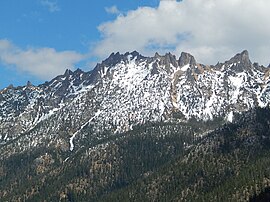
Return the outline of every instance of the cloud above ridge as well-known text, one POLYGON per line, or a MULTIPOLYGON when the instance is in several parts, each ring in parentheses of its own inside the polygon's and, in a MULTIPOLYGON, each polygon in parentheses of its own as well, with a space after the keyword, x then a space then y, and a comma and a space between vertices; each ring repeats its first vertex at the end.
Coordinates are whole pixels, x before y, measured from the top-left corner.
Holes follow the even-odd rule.
POLYGON ((268 12, 270 5, 270 1, 266 0, 185 0, 181 1, 171 0, 161 0, 157 8, 147 7, 140 7, 135 10, 131 10, 124 14, 119 14, 115 20, 101 24, 98 28, 101 34, 102 38, 96 45, 93 51, 95 55, 103 58, 107 56, 112 52, 120 51, 121 52, 136 50, 146 55, 150 55, 157 51, 161 53, 168 52, 172 52, 178 55, 183 51, 189 52, 194 55, 199 62, 211 64, 228 59, 235 54, 245 49, 249 50, 251 59, 267 66, 270 61, 270 30, 268 12))
POLYGON ((52 48, 28 48, 24 50, 16 46, 8 40, 2 39, 0 42, 0 62, 7 65, 14 67, 18 71, 24 72, 31 75, 41 79, 50 79, 60 74, 64 73, 65 69, 73 69, 74 65, 84 59, 84 55, 78 53, 73 51, 64 51, 58 52, 52 48))

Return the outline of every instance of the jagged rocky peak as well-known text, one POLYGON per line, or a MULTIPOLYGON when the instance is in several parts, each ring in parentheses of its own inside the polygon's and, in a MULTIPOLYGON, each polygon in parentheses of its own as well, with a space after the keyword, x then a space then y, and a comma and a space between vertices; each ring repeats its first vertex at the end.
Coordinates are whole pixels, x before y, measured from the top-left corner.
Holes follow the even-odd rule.
POLYGON ((86 73, 84 71, 79 68, 77 68, 74 72, 75 74, 79 74, 86 73))
POLYGON ((160 58, 161 56, 157 51, 154 56, 154 58, 160 58))
POLYGON ((160 65, 164 65, 166 67, 170 67, 170 63, 171 64, 176 67, 177 67, 177 62, 176 57, 169 52, 170 53, 167 53, 163 56, 162 56, 157 53, 156 52, 155 57, 159 59, 159 63, 160 65))
POLYGON ((33 84, 29 81, 27 81, 27 87, 33 86, 33 84))
POLYGON ((68 69, 67 68, 64 74, 64 76, 69 76, 73 74, 72 70, 68 69))
POLYGON ((5 93, 10 90, 12 90, 12 91, 16 89, 13 85, 14 84, 10 84, 9 86, 3 89, 0 89, 0 94, 5 93))
POLYGON ((12 85, 14 84, 10 84, 9 86, 3 89, 0 89, 0 93, 4 93, 9 90, 13 90, 16 88, 12 85))
POLYGON ((29 80, 26 85, 27 88, 30 88, 34 87, 34 86, 29 80))
POLYGON ((266 72, 269 68, 262 66, 264 65, 259 65, 259 63, 255 62, 254 64, 253 62, 253 67, 258 70, 262 72, 266 72))
POLYGON ((243 52, 237 54, 228 61, 232 62, 239 63, 239 62, 245 64, 251 64, 251 62, 249 58, 249 54, 247 50, 246 50, 242 51, 243 52))
POLYGON ((127 52, 123 55, 126 57, 130 57, 130 58, 132 61, 135 57, 137 61, 138 60, 147 58, 143 56, 140 54, 140 53, 135 50, 136 51, 131 52, 127 52))
POLYGON ((11 84, 5 89, 14 89, 16 88, 12 85, 14 84, 11 84))
POLYGON ((116 53, 112 53, 108 58, 101 62, 103 63, 99 64, 102 66, 107 66, 111 67, 114 66, 122 61, 126 61, 127 59, 127 57, 125 55, 121 54, 118 52, 116 53))
POLYGON ((121 62, 128 62, 129 59, 134 60, 132 59, 136 58, 136 60, 144 59, 147 57, 142 56, 139 52, 135 51, 131 52, 127 52, 124 54, 120 54, 119 52, 115 53, 113 53, 106 59, 96 66, 103 66, 112 67, 116 65, 121 62))
POLYGON ((181 66, 181 67, 186 65, 189 64, 192 66, 195 66, 196 62, 195 58, 190 54, 185 52, 182 52, 180 57, 178 61, 179 66, 181 66))
POLYGON ((63 76, 69 79, 74 79, 78 77, 84 76, 84 74, 86 74, 84 71, 79 68, 74 71, 70 70, 71 69, 66 69, 66 70, 63 76))
POLYGON ((165 59, 166 63, 169 63, 176 67, 179 66, 177 64, 177 60, 175 55, 172 55, 170 52, 165 54, 165 59))
POLYGON ((250 71, 253 67, 253 66, 249 58, 249 54, 247 50, 245 50, 240 53, 237 54, 228 61, 224 62, 230 67, 231 70, 237 71, 235 72, 250 71))

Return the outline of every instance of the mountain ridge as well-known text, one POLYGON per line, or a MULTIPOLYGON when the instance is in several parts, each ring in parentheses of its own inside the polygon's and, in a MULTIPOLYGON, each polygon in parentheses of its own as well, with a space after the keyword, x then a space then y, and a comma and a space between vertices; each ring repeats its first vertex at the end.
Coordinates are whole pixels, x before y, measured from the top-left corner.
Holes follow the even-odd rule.
MULTIPOLYGON (((85 71, 79 68, 78 68, 73 71, 70 69, 66 69, 63 75, 58 75, 49 81, 44 81, 46 82, 36 85, 36 86, 31 83, 31 81, 27 81, 27 85, 18 86, 16 87, 11 84, 7 87, 0 89, 0 93, 6 89, 13 88, 20 88, 28 86, 34 86, 36 87, 44 85, 49 83, 61 76, 70 76, 70 75, 82 73, 83 74, 90 74, 94 71, 98 71, 100 70, 100 66, 110 66, 112 67, 118 63, 122 62, 123 61, 127 61, 128 56, 131 56, 131 59, 134 59, 136 57, 137 60, 142 59, 148 59, 152 60, 156 58, 163 59, 164 62, 163 63, 167 64, 174 63, 177 67, 176 62, 181 67, 186 65, 189 64, 193 66, 197 64, 198 65, 202 65, 210 68, 215 69, 216 66, 219 66, 223 64, 223 63, 218 62, 217 65, 204 65, 200 63, 197 63, 195 58, 194 57, 194 56, 189 53, 185 52, 181 52, 179 59, 177 60, 175 55, 174 55, 169 52, 164 55, 160 55, 160 54, 156 52, 154 56, 147 57, 142 55, 138 52, 136 51, 132 51, 134 52, 127 52, 123 54, 122 54, 118 52, 114 53, 114 52, 110 54, 107 59, 103 60, 101 63, 97 63, 97 64, 93 69, 89 71, 85 71)), ((238 53, 230 59, 224 62, 225 63, 234 63, 232 62, 239 63, 244 63, 258 67, 263 67, 265 71, 269 69, 269 65, 268 67, 264 67, 264 66, 257 63, 252 64, 249 58, 249 54, 247 50, 244 50, 240 53, 238 53)))
MULTIPOLYGON (((110 130, 113 134, 130 130, 136 125, 148 122, 171 121, 185 121, 192 118, 200 120, 210 120, 216 117, 225 117, 225 120, 233 121, 233 114, 248 110, 256 106, 266 107, 269 103, 270 97, 268 92, 270 89, 269 68, 251 64, 249 59, 248 52, 243 51, 224 63, 220 63, 216 66, 207 66, 197 63, 195 59, 191 54, 183 52, 178 59, 169 52, 163 56, 156 54, 152 57, 145 57, 135 52, 122 54, 113 53, 88 73, 78 69, 74 71, 66 70, 64 74, 56 77, 50 81, 37 86, 29 85, 16 88, 12 86, 6 88, 0 92, 1 119, 0 133, 6 135, 1 135, 0 140, 2 144, 30 131, 34 130, 37 125, 53 116, 61 121, 57 125, 67 124, 67 117, 77 117, 78 121, 72 121, 73 124, 69 125, 72 141, 83 128, 91 128, 95 133, 110 130)), ((51 133, 59 134, 59 127, 50 126, 51 133)), ((70 148, 73 143, 69 140, 70 148)))

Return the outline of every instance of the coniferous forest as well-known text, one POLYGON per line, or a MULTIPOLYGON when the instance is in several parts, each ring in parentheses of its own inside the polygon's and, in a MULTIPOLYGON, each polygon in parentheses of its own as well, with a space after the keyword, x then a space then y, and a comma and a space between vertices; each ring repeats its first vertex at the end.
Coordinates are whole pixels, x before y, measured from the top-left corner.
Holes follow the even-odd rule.
POLYGON ((0 167, 0 193, 1 201, 263 201, 269 199, 270 179, 270 108, 258 108, 239 115, 234 123, 223 123, 218 119, 206 122, 191 120, 185 123, 149 123, 135 127, 132 131, 115 135, 103 141, 84 140, 84 145, 74 153, 66 154, 62 150, 48 147, 40 148, 33 151, 12 156, 1 162, 0 167), (212 131, 200 136, 195 134, 203 134, 203 131, 212 131), (216 127, 222 123, 223 127, 216 127))

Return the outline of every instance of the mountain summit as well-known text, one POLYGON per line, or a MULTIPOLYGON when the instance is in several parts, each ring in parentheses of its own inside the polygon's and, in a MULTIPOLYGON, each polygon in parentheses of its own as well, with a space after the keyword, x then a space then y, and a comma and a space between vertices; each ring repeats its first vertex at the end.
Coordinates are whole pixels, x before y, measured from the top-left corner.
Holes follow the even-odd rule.
POLYGON ((179 66, 184 66, 190 64, 188 65, 195 66, 196 62, 195 58, 190 54, 188 53, 182 52, 178 62, 179 66))

